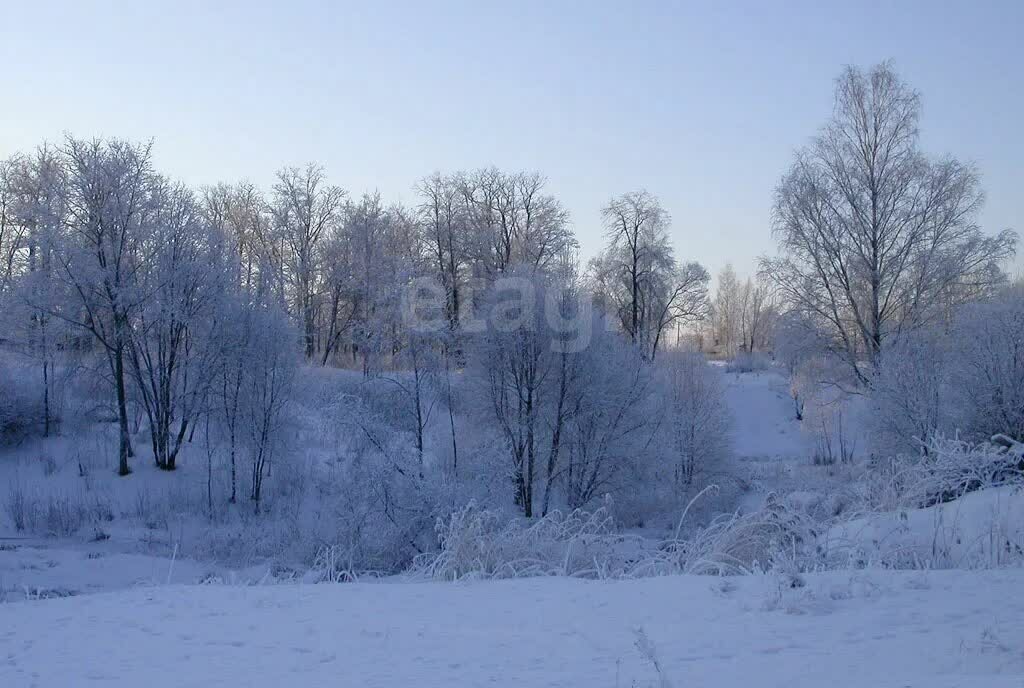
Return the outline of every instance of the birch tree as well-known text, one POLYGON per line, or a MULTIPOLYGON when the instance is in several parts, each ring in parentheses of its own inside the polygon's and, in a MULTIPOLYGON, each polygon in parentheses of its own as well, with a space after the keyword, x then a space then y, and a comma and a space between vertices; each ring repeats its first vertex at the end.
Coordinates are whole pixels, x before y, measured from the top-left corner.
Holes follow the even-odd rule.
POLYGON ((863 361, 875 367, 886 341, 902 332, 925 325, 944 316, 943 304, 957 303, 984 292, 1000 280, 999 263, 1013 254, 1016 237, 1009 229, 992 236, 984 234, 976 222, 983 198, 976 169, 953 158, 929 158, 919 149, 920 96, 885 62, 865 72, 855 67, 847 68, 836 81, 834 116, 821 133, 800 151, 776 190, 772 229, 779 243, 780 256, 762 261, 762 269, 792 306, 805 312, 830 335, 833 351, 843 357, 863 383, 870 379, 858 366, 863 361))
POLYGON ((741 343, 741 326, 743 303, 743 297, 741 284, 731 264, 727 264, 718 274, 715 294, 712 305, 715 336, 716 340, 720 346, 724 347, 724 352, 728 358, 734 358, 741 343))
POLYGON ((768 348, 775 319, 778 315, 775 291, 772 284, 759 275, 756 279, 747 278, 741 290, 740 329, 741 347, 750 352, 768 348))

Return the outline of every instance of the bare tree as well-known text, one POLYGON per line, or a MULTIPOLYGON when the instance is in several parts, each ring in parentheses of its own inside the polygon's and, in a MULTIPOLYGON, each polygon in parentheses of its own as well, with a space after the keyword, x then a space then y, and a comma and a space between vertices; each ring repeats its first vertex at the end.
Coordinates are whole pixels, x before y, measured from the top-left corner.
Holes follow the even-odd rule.
POLYGON ((748 278, 741 289, 740 331, 741 339, 741 347, 750 352, 765 349, 769 347, 774 322, 778 315, 776 292, 772 284, 760 275, 755 279, 748 278))
POLYGON ((436 173, 420 181, 417 190, 421 198, 420 213, 422 218, 423 240, 435 268, 438 279, 446 293, 446 311, 452 331, 458 329, 461 306, 462 271, 467 263, 465 230, 466 224, 464 205, 460 200, 459 180, 436 173))
POLYGON ((1009 229, 991 237, 983 234, 975 221, 983 200, 975 169, 954 159, 929 159, 918 149, 919 96, 885 62, 865 73, 851 66, 837 79, 834 116, 829 124, 798 156, 778 187, 775 200, 773 230, 780 243, 781 257, 762 260, 762 268, 792 306, 805 312, 832 337, 834 350, 854 368, 859 379, 866 384, 869 377, 857 367, 862 358, 874 366, 887 339, 905 330, 920 327, 943 315, 940 305, 975 295, 999 281, 998 263, 1012 255, 1017 237, 1009 229))
POLYGON ((465 208, 471 252, 480 276, 493 280, 514 265, 527 265, 540 270, 547 270, 555 264, 565 249, 575 246, 576 242, 568 223, 568 213, 556 198, 544 192, 548 181, 541 174, 523 172, 507 174, 491 167, 468 175, 457 176, 465 208))
POLYGON ((623 330, 648 359, 653 359, 665 331, 675 324, 695 320, 706 316, 708 272, 696 262, 678 265, 668 240, 669 216, 655 197, 645 191, 623 194, 613 200, 602 211, 609 245, 604 253, 590 264, 599 298, 609 310, 617 314, 623 330))
POLYGON ((733 358, 742 342, 741 327, 743 304, 742 286, 731 264, 727 264, 718 274, 715 295, 712 303, 714 336, 717 343, 724 348, 725 355, 729 358, 733 358))
POLYGON ((280 448, 286 409, 291 399, 297 362, 290 343, 295 338, 289 325, 274 308, 257 304, 252 309, 252 324, 247 351, 248 356, 244 372, 244 417, 251 461, 251 497, 255 511, 259 513, 263 492, 263 482, 273 458, 280 448))
POLYGON ((310 163, 305 169, 287 168, 280 171, 274 188, 273 217, 276 238, 279 242, 285 283, 291 296, 294 315, 302 328, 306 359, 312 359, 316 352, 316 328, 322 257, 322 243, 334 225, 341 221, 346 193, 341 188, 327 184, 323 169, 310 163))
POLYGON ((674 326, 682 326, 697 322, 707 317, 708 309, 707 289, 709 276, 705 268, 697 262, 690 262, 679 266, 662 277, 665 281, 649 293, 649 299, 652 304, 651 332, 648 336, 650 340, 649 359, 653 360, 657 353, 666 333, 674 326))
POLYGON ((56 273, 78 297, 81 315, 64 315, 68 320, 90 332, 105 352, 114 384, 120 432, 119 473, 124 476, 130 472, 128 458, 132 454, 127 406, 127 359, 133 317, 142 300, 137 284, 138 273, 147 263, 142 253, 151 197, 153 175, 150 160, 151 145, 136 145, 115 139, 109 141, 68 139, 63 150, 67 178, 66 195, 68 234, 58 258, 60 265, 56 273))
POLYGON ((1024 283, 1017 282, 990 301, 966 305, 957 317, 953 340, 957 365, 951 375, 958 394, 964 420, 964 428, 973 439, 985 440, 997 433, 1006 434, 1018 441, 1024 441, 1024 283))
MULTIPOLYGON (((26 350, 40 364, 43 402, 43 436, 49 436, 53 419, 55 352, 61 338, 63 321, 53 313, 68 313, 68 295, 55 278, 55 254, 62 240, 63 224, 66 216, 64 168, 57 151, 45 144, 32 155, 19 158, 17 163, 9 168, 6 180, 0 180, 6 187, 6 201, 0 211, 7 215, 0 222, 8 222, 7 229, 12 245, 7 248, 6 269, 9 276, 13 277, 12 267, 24 277, 19 285, 20 301, 28 306, 28 313, 19 314, 17 323, 9 323, 9 331, 21 334, 26 350), (23 260, 13 260, 20 253, 23 260)), ((13 314, 15 305, 8 304, 8 313, 13 314)), ((0 284, 0 298, 3 291, 0 284)))
POLYGON ((140 400, 147 416, 154 459, 158 469, 175 470, 177 456, 190 428, 204 408, 219 356, 218 340, 221 335, 218 309, 220 297, 227 289, 224 248, 203 220, 199 205, 189 189, 163 181, 154 183, 149 221, 151 228, 146 237, 148 264, 138 277, 139 289, 148 296, 134 314, 129 345, 131 368, 140 400))
POLYGON ((251 183, 244 182, 234 185, 220 184, 203 189, 202 200, 203 214, 208 225, 223 237, 232 239, 237 257, 237 282, 244 292, 250 295, 267 293, 274 294, 281 303, 285 303, 283 277, 283 259, 281 243, 276 238, 273 231, 270 209, 262 193, 251 183))
POLYGON ((19 173, 24 166, 24 160, 17 156, 6 160, 0 160, 0 298, 9 290, 19 269, 18 260, 23 252, 27 230, 23 222, 18 221, 15 215, 15 199, 18 192, 17 187, 19 173))
POLYGON ((608 237, 612 248, 617 250, 618 265, 613 267, 622 273, 627 288, 625 308, 625 329, 633 342, 637 343, 642 336, 643 314, 643 286, 650 274, 659 267, 664 268, 668 262, 665 258, 667 243, 667 229, 670 219, 656 198, 644 191, 625 194, 612 200, 602 211, 608 237))
POLYGON ((674 461, 674 477, 677 489, 691 486, 699 472, 706 471, 716 462, 726 457, 731 449, 731 416, 724 394, 719 373, 709 366, 702 355, 688 352, 674 352, 661 360, 666 386, 665 395, 668 414, 668 427, 674 461))

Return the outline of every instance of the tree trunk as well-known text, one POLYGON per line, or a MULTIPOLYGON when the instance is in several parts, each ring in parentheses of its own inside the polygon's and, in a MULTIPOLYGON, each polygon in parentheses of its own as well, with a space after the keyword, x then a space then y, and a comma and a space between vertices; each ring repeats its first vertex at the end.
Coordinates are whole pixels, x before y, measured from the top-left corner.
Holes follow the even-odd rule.
POLYGON ((44 387, 43 393, 44 409, 44 428, 43 437, 49 437, 51 420, 50 402, 49 387, 50 389, 49 374, 49 364, 45 357, 45 353, 42 367, 44 387))
POLYGON ((119 343, 116 348, 114 355, 115 371, 115 381, 118 409, 120 437, 119 450, 119 465, 118 474, 122 476, 130 474, 131 470, 128 464, 128 458, 132 455, 128 422, 125 379, 123 344, 119 343))

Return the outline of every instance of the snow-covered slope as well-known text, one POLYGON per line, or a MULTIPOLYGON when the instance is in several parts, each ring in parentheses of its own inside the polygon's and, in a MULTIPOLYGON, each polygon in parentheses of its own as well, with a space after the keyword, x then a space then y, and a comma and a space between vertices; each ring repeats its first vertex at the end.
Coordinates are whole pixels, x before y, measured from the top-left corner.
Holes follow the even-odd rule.
POLYGON ((172 586, 0 606, 0 685, 47 688, 80 685, 168 687, 391 686, 580 686, 772 687, 882 686, 1020 686, 1024 680, 1024 570, 976 572, 850 572, 809 575, 798 588, 773 575, 735 578, 680 577, 604 582, 551 578, 464 584, 408 583, 261 586, 172 586), (640 629, 661 668, 662 677, 637 644, 640 629))
POLYGON ((810 454, 810 445, 807 437, 801 432, 800 423, 795 420, 794 404, 787 394, 787 383, 783 376, 774 370, 751 373, 725 373, 725 397, 734 416, 735 432, 735 452, 739 458, 767 457, 789 459, 806 459, 810 454))
POLYGON ((820 544, 834 553, 848 552, 859 559, 882 560, 892 563, 950 568, 994 567, 1020 561, 1024 549, 1024 493, 1019 486, 1005 486, 970 493, 954 501, 925 508, 871 514, 845 522, 830 529, 820 544))

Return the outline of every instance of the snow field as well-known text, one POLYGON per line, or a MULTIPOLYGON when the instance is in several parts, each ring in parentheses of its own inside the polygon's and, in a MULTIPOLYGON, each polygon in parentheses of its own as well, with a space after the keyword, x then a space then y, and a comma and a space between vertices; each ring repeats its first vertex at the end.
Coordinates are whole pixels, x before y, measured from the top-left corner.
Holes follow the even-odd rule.
POLYGON ((878 571, 815 573, 796 580, 772 575, 722 578, 681 576, 609 582, 555 578, 451 584, 435 583, 255 586, 164 586, 97 595, 11 604, 0 608, 0 685, 44 688, 83 685, 168 687, 389 686, 752 686, 929 686, 1020 686, 1024 678, 1024 570, 899 572, 878 571), (637 645, 646 636, 662 675, 637 645))

